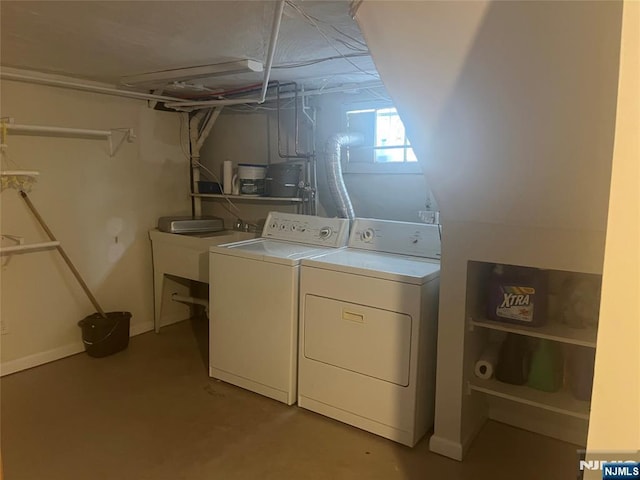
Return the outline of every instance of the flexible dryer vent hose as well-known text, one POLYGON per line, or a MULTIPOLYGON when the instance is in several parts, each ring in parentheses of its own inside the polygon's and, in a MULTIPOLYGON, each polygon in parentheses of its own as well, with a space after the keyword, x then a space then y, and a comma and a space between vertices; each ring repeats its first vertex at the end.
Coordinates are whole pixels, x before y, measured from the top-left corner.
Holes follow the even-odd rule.
POLYGON ((336 133, 328 139, 325 150, 326 154, 326 166, 329 189, 338 209, 338 216, 341 218, 347 218, 351 220, 355 218, 355 213, 344 180, 342 173, 341 160, 341 151, 343 147, 359 145, 363 142, 363 135, 351 133, 336 133))

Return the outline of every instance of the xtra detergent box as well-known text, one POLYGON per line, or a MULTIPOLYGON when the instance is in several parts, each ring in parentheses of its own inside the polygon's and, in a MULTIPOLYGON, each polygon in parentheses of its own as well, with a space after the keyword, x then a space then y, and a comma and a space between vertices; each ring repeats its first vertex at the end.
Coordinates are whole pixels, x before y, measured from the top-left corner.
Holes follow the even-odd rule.
POLYGON ((527 326, 540 326, 547 322, 547 286, 546 271, 529 267, 506 265, 494 265, 489 284, 488 305, 488 315, 491 320, 505 322, 527 326))

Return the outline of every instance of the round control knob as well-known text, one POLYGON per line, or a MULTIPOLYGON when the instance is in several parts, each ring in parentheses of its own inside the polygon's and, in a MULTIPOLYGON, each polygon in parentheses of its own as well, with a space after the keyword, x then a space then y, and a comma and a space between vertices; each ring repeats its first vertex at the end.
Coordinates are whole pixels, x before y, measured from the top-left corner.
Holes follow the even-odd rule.
POLYGON ((331 227, 322 227, 319 232, 319 234, 320 238, 325 239, 329 238, 331 236, 332 232, 332 231, 331 227))
POLYGON ((366 229, 368 230, 364 230, 361 235, 361 239, 365 242, 370 242, 374 237, 374 233, 375 233, 373 229, 366 229))

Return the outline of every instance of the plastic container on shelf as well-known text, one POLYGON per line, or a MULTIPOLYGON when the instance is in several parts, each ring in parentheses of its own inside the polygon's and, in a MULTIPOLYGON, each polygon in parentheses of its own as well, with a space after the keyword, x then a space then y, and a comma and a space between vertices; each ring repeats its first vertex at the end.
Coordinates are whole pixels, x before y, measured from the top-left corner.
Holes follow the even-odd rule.
POLYGON ((531 363, 527 383, 529 387, 548 392, 554 392, 559 390, 563 384, 563 375, 564 369, 562 349, 559 343, 546 339, 538 339, 536 348, 532 354, 531 359, 531 363))
POLYGON ((574 328, 593 328, 597 327, 600 306, 601 286, 601 280, 590 276, 568 278, 563 284, 560 295, 559 317, 564 324, 574 328))
POLYGON ((540 326, 545 324, 547 319, 547 284, 545 271, 539 269, 528 267, 505 265, 495 265, 491 275, 488 297, 488 315, 491 320, 529 326, 540 326))
POLYGON ((530 348, 527 336, 509 333, 501 345, 495 372, 496 379, 502 382, 517 385, 522 385, 527 382, 530 362, 530 348))
POLYGON ((298 164, 283 163, 273 164, 268 167, 266 179, 266 195, 277 197, 297 197, 302 171, 302 166, 298 164))
POLYGON ((242 195, 247 195, 260 196, 265 194, 265 180, 267 168, 267 165, 247 164, 239 164, 237 176, 239 187, 239 193, 242 195))
POLYGON ((212 181, 197 181, 198 189, 198 193, 203 194, 221 194, 222 190, 221 186, 218 182, 212 181))
POLYGON ((568 345, 565 352, 566 356, 566 383, 573 396, 579 400, 586 401, 590 401, 592 392, 595 361, 595 349, 574 345, 568 345))

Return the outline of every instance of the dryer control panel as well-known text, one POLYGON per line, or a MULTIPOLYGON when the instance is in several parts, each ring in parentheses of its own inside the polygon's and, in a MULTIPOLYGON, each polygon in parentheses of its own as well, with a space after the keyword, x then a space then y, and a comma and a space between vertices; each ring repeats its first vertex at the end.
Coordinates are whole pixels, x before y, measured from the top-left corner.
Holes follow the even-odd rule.
POLYGON ((427 224, 374 219, 356 218, 351 231, 348 247, 395 254, 416 256, 440 260, 440 226, 435 224, 427 224))
POLYGON ((262 237, 299 243, 337 248, 346 246, 349 234, 349 219, 327 218, 315 216, 285 213, 281 212, 270 212, 264 226, 262 237))

